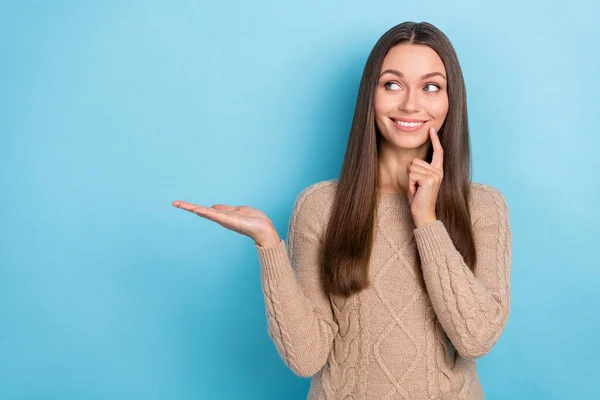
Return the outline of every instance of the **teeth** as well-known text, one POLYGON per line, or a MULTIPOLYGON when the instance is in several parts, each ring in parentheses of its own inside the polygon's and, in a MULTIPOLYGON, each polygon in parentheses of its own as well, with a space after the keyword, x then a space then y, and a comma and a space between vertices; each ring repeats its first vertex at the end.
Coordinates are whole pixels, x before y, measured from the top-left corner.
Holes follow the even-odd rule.
POLYGON ((423 124, 423 122, 412 122, 408 123, 408 122, 399 121, 395 120, 396 123, 402 126, 409 127, 415 127, 423 124))

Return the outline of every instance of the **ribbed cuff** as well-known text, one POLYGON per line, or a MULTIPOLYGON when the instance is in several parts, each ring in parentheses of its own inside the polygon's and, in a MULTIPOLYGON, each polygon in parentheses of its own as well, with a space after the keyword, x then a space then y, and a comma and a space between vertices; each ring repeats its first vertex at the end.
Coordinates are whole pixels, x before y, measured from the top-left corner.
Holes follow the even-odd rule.
POLYGON ((294 275, 294 272, 291 266, 284 240, 282 238, 279 243, 273 246, 263 247, 255 243, 255 246, 257 250, 262 271, 268 277, 277 279, 286 277, 291 274, 294 275))
POLYGON ((436 220, 427 223, 413 230, 419 253, 422 263, 429 263, 445 253, 445 252, 455 247, 442 221, 440 220, 436 220))

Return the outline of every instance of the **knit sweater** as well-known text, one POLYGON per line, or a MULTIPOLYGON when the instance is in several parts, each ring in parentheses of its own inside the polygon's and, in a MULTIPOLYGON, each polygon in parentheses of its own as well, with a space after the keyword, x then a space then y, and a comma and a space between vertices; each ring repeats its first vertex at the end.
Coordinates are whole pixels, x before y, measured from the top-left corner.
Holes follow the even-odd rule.
POLYGON ((507 203, 500 191, 489 185, 472 182, 469 203, 477 255, 474 273, 470 270, 457 250, 442 221, 431 221, 417 228, 414 223, 407 196, 382 193, 377 205, 378 212, 371 258, 368 267, 370 286, 348 298, 325 294, 319 282, 318 256, 331 212, 338 179, 316 182, 304 189, 296 198, 288 228, 286 243, 283 239, 276 245, 263 247, 255 243, 261 267, 261 283, 265 301, 268 333, 284 363, 300 377, 312 377, 307 399, 485 399, 478 377, 475 359, 486 355, 498 340, 508 319, 510 303, 511 236, 507 203))

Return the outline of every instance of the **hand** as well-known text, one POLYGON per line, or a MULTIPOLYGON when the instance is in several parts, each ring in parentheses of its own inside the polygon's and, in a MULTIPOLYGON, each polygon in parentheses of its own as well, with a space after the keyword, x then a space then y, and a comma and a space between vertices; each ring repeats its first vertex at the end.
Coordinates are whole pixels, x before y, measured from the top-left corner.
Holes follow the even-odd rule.
POLYGON ((259 245, 265 247, 275 245, 279 243, 280 239, 274 226, 270 219, 262 211, 246 206, 231 206, 222 204, 218 204, 208 207, 177 200, 171 204, 175 207, 187 210, 207 219, 211 220, 231 230, 252 238, 259 245))
POLYGON ((435 209, 438 193, 443 177, 443 150, 437 133, 432 126, 429 131, 433 148, 433 154, 431 164, 419 158, 414 158, 407 166, 409 181, 409 191, 407 195, 411 207, 411 211, 416 226, 419 227, 429 222, 437 220, 435 209))

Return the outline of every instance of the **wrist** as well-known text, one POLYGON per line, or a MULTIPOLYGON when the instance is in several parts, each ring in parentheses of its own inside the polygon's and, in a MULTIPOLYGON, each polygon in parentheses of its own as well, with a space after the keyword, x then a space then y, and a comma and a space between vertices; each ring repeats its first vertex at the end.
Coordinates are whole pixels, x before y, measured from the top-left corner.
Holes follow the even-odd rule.
POLYGON ((274 228, 272 231, 266 234, 256 238, 255 241, 256 244, 262 247, 271 247, 276 245, 280 243, 281 240, 276 230, 274 228))
POLYGON ((414 220, 416 228, 418 228, 424 225, 437 220, 437 218, 434 214, 433 216, 421 217, 415 217, 414 220))

